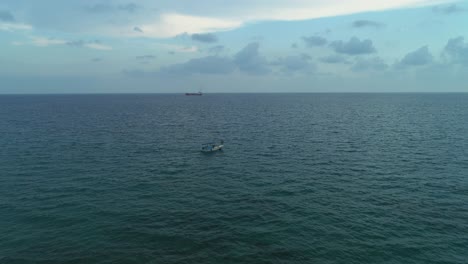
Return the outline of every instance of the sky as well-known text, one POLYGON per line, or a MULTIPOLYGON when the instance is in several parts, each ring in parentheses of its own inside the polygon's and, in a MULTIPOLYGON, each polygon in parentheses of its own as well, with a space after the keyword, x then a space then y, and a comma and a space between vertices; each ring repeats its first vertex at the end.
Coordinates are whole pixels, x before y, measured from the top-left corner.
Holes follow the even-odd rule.
POLYGON ((236 0, 163 1, 159 0, 0 0, 0 94, 47 93, 174 93, 203 91, 207 93, 283 92, 468 92, 468 1, 432 0, 236 0))

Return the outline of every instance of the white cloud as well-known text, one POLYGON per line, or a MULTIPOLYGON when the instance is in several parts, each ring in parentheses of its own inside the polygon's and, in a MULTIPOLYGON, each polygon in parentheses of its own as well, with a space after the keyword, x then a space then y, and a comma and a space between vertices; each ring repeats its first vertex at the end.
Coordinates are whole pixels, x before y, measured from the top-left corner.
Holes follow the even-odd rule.
MULTIPOLYGON (((224 18, 208 17, 177 14, 162 14, 160 19, 154 22, 141 25, 139 27, 144 34, 146 36, 163 38, 170 37, 185 33, 203 33, 223 31, 234 29, 242 26, 243 22, 239 20, 224 18)), ((136 33, 131 31, 132 35, 141 36, 141 32, 138 34, 134 34, 136 33)))
MULTIPOLYGON (((54 18, 55 23, 50 23, 50 6, 45 5, 40 1, 30 1, 31 7, 26 17, 36 17, 37 28, 75 33, 77 30, 92 34, 122 37, 135 37, 168 38, 183 34, 208 33, 231 30, 260 21, 293 21, 345 15, 363 12, 382 11, 392 9, 426 6, 455 2, 456 0, 320 0, 244 0, 226 1, 214 0, 192 1, 167 1, 139 0, 138 5, 142 7, 129 14, 120 12, 107 12, 98 16, 94 13, 84 13, 75 11, 83 8, 81 1, 58 1, 53 8, 58 17, 54 18), (47 12, 43 11, 47 7, 47 12)), ((0 23, 0 30, 22 30, 31 29, 30 25, 13 23, 0 23)))
POLYGON ((27 24, 15 23, 4 23, 0 22, 0 31, 12 31, 27 30, 31 30, 32 28, 32 26, 27 24))
MULTIPOLYGON (((128 28, 128 32, 123 33, 119 30, 118 34, 122 34, 130 36, 142 36, 164 38, 176 36, 185 33, 192 34, 213 32, 231 30, 253 22, 270 20, 293 21, 335 16, 364 12, 379 11, 392 9, 435 5, 454 1, 450 0, 396 0, 392 1, 384 0, 350 0, 346 1, 338 0, 291 0, 287 1, 283 0, 272 0, 268 1, 264 0, 244 0, 234 1, 231 3, 223 1, 208 0, 200 4, 201 7, 193 9, 190 3, 185 7, 173 7, 174 12, 161 14, 159 18, 153 21, 144 22, 137 26, 144 32, 136 32, 133 30, 134 26, 128 28), (223 18, 218 15, 223 13, 223 18)), ((167 9, 172 9, 169 5, 167 9)))
POLYGON ((84 46, 91 49, 102 50, 112 50, 112 47, 110 46, 97 43, 87 43, 89 44, 85 44, 84 46))
POLYGON ((59 39, 53 39, 41 37, 32 37, 32 44, 38 46, 44 47, 54 45, 62 45, 67 43, 67 41, 59 39))
POLYGON ((176 50, 174 51, 183 52, 190 53, 197 52, 198 50, 198 48, 194 46, 189 46, 191 47, 184 47, 176 50))
POLYGON ((355 13, 375 11, 380 11, 392 9, 423 6, 439 4, 442 2, 449 2, 446 0, 395 0, 391 1, 383 0, 350 0, 346 1, 338 0, 323 0, 311 1, 303 0, 275 1, 269 2, 257 0, 253 2, 264 2, 264 4, 257 7, 258 8, 244 18, 250 20, 280 20, 289 21, 302 20, 351 14, 355 13))
MULTIPOLYGON (((35 37, 30 37, 31 40, 30 44, 41 47, 45 47, 57 45, 69 45, 74 42, 66 40, 60 39, 51 38, 34 36, 35 37)), ((110 46, 102 44, 95 42, 88 42, 90 43, 83 42, 79 42, 80 44, 76 46, 92 49, 99 50, 111 50, 114 49, 110 46)), ((24 45, 27 43, 21 42, 12 42, 12 45, 18 46, 22 45, 24 45)))
POLYGON ((17 46, 21 46, 26 44, 24 42, 14 41, 10 43, 12 44, 10 45, 17 46))

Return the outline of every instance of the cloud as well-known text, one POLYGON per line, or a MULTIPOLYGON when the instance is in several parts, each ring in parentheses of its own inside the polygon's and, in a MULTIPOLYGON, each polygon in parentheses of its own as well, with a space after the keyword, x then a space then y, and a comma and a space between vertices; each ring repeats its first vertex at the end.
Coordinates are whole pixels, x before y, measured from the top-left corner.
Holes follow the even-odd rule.
POLYGON ((143 55, 139 56, 134 57, 138 60, 152 60, 156 59, 156 56, 152 55, 143 55))
POLYGON ((91 61, 96 63, 102 61, 102 59, 100 58, 94 58, 92 59, 91 60, 91 61))
POLYGON ((141 70, 137 69, 133 69, 129 70, 128 69, 124 69, 123 71, 122 69, 122 74, 128 77, 137 78, 141 78, 153 75, 157 75, 156 74, 155 72, 148 72, 141 70))
POLYGON ((213 33, 235 29, 254 23, 264 21, 297 21, 362 13, 432 5, 449 2, 449 0, 397 0, 393 1, 357 0, 344 1, 340 0, 316 1, 294 0, 287 1, 279 0, 250 0, 228 1, 211 0, 199 1, 184 1, 182 5, 180 1, 152 1, 148 0, 134 1, 113 1, 107 0, 73 1, 69 2, 54 0, 52 6, 43 4, 42 1, 31 1, 27 3, 32 7, 24 11, 24 16, 33 18, 37 26, 48 32, 58 30, 65 33, 86 32, 91 35, 135 37, 171 38, 184 33, 190 34, 213 33), (52 7, 55 12, 53 20, 50 16, 52 7), (137 12, 141 10, 141 15, 128 15, 137 12), (138 25, 139 31, 134 30, 135 25, 138 25), (145 8, 138 6, 143 4, 145 8), (80 10, 86 12, 76 12, 80 10))
POLYGON ((349 62, 345 57, 340 55, 334 54, 335 55, 324 56, 326 57, 321 57, 319 60, 324 63, 333 64, 343 63, 344 64, 348 64, 349 62))
POLYGON ((375 21, 369 20, 356 20, 352 22, 352 27, 357 28, 363 28, 367 27, 376 28, 380 28, 384 27, 384 24, 375 21))
POLYGON ((7 22, 14 22, 15 20, 14 16, 8 11, 4 10, 0 10, 0 21, 7 22))
POLYGON ((389 67, 388 66, 382 59, 378 57, 373 57, 375 58, 365 59, 359 58, 354 64, 351 68, 351 70, 358 72, 365 71, 381 71, 385 70, 389 67))
POLYGON ((68 41, 63 44, 65 44, 69 46, 76 47, 82 47, 86 44, 85 43, 83 40, 79 40, 75 41, 68 41))
POLYGON ((302 55, 294 55, 290 56, 282 57, 273 62, 272 65, 277 66, 279 66, 282 71, 287 73, 294 72, 304 71, 307 72, 311 72, 315 70, 315 66, 312 62, 311 63, 312 59, 309 55, 305 54, 300 54, 302 55))
POLYGON ((270 72, 266 58, 260 55, 258 49, 259 51, 259 46, 258 42, 252 42, 245 47, 236 54, 235 53, 234 60, 235 64, 237 65, 240 71, 248 74, 255 75, 265 74, 270 72))
POLYGON ((91 13, 104 13, 116 11, 125 11, 131 13, 135 12, 138 8, 138 7, 139 6, 134 3, 130 3, 122 5, 116 6, 115 6, 108 4, 101 3, 85 7, 85 10, 91 13))
POLYGON ((296 43, 292 43, 291 46, 291 48, 296 49, 298 48, 298 44, 296 43))
POLYGON ((140 33, 144 33, 142 29, 136 26, 133 28, 133 31, 140 32, 140 33))
POLYGON ((432 8, 433 12, 440 14, 448 15, 462 12, 467 11, 461 7, 460 7, 455 4, 450 4, 452 5, 442 6, 436 6, 432 8))
POLYGON ((61 43, 61 44, 65 44, 69 46, 76 47, 84 47, 92 49, 101 50, 112 50, 112 47, 110 46, 101 44, 99 40, 89 41, 78 40, 76 41, 65 41, 65 43, 61 43))
POLYGON ((101 44, 98 40, 90 41, 77 40, 75 41, 69 41, 61 39, 42 37, 31 37, 31 44, 37 46, 44 47, 58 45, 66 45, 72 47, 83 47, 91 49, 102 50, 112 50, 112 47, 107 45, 101 44))
POLYGON ((464 38, 465 37, 460 36, 455 38, 449 39, 444 49, 444 53, 448 56, 451 61, 455 63, 459 63, 468 66, 468 43, 465 43, 464 38))
POLYGON ((157 43, 156 45, 161 48, 164 49, 169 50, 170 55, 171 54, 180 53, 191 53, 198 52, 199 50, 197 46, 182 46, 178 45, 161 43, 157 43))
POLYGON ((118 6, 118 10, 126 11, 130 13, 132 13, 136 11, 139 7, 134 3, 129 3, 125 5, 122 5, 118 6))
MULTIPOLYGON (((231 57, 213 56, 209 56, 190 60, 184 63, 172 65, 161 69, 160 73, 169 74, 228 74, 236 71, 250 75, 262 75, 270 73, 272 71, 272 67, 278 67, 281 71, 290 73, 295 72, 311 72, 315 70, 315 64, 312 63, 312 59, 308 54, 294 55, 281 57, 273 61, 269 61, 259 53, 259 44, 256 42, 251 42, 231 57)), ((221 47, 224 49, 224 46, 216 46, 216 48, 221 47)))
POLYGON ((32 37, 32 44, 37 46, 44 47, 55 45, 63 45, 67 43, 67 41, 60 39, 49 38, 39 37, 32 37))
MULTIPOLYGON (((148 37, 165 38, 173 37, 185 33, 191 34, 202 33, 210 33, 235 29, 253 22, 264 21, 297 21, 367 12, 388 10, 398 8, 433 5, 435 0, 407 0, 385 1, 359 0, 351 0, 344 2, 340 0, 318 1, 307 1, 301 0, 281 1, 277 0, 271 1, 255 0, 230 2, 209 0, 201 3, 194 4, 178 5, 172 1, 167 1, 157 6, 159 10, 171 10, 170 13, 161 13, 159 17, 147 16, 151 18, 142 22, 140 27, 148 37)), ((133 31, 122 32, 121 27, 108 31, 114 34, 126 34, 129 36, 137 36, 133 31)))
POLYGON ((350 55, 355 55, 368 54, 376 52, 376 50, 371 40, 367 39, 361 41, 360 39, 356 37, 352 37, 348 42, 340 41, 342 40, 330 42, 330 46, 335 52, 350 55))
POLYGON ((217 45, 215 46, 214 46, 208 49, 208 52, 212 53, 216 53, 216 54, 221 52, 225 50, 225 47, 222 45, 217 45))
POLYGON ((140 55, 142 56, 137 56, 134 58, 142 64, 148 64, 152 61, 156 59, 156 56, 152 55, 140 55))
POLYGON ((18 41, 14 41, 10 43, 12 44, 10 45, 17 46, 22 46, 26 44, 23 42, 18 41))
POLYGON ((185 63, 172 65, 167 67, 163 67, 160 72, 168 74, 225 74, 232 73, 236 68, 236 66, 232 60, 232 59, 226 57, 212 56, 205 57, 192 59, 185 63))
POLYGON ((268 73, 271 71, 270 64, 265 57, 261 56, 259 52, 259 45, 256 41, 247 45, 233 56, 231 57, 224 57, 216 55, 214 56, 208 56, 200 58, 192 59, 184 63, 176 64, 161 68, 160 73, 165 74, 226 74, 238 71, 250 75, 260 75, 268 73))
POLYGON ((86 47, 91 49, 102 50, 106 51, 114 49, 111 46, 105 45, 99 43, 93 42, 95 43, 88 43, 84 45, 86 47))
POLYGON ((85 10, 91 13, 98 13, 109 12, 113 10, 113 6, 106 4, 96 4, 94 5, 85 7, 85 10))
POLYGON ((161 38, 168 38, 187 33, 193 34, 197 33, 198 34, 230 30, 240 27, 242 25, 242 21, 233 19, 225 19, 209 17, 197 16, 178 14, 162 14, 158 20, 152 23, 143 24, 139 28, 144 32, 146 36, 161 38))
POLYGON ((11 31, 28 30, 32 30, 32 26, 27 24, 15 23, 11 23, 7 22, 5 23, 0 21, 0 31, 11 31))
POLYGON ((433 61, 433 57, 431 53, 429 51, 428 46, 424 46, 420 48, 405 55, 401 61, 399 62, 398 66, 420 66, 429 64, 433 61))
POLYGON ((204 34, 195 34, 191 35, 191 39, 197 41, 207 43, 212 43, 217 42, 217 38, 216 35, 210 33, 206 33, 204 34))
POLYGON ((325 45, 327 42, 327 40, 325 38, 317 36, 312 36, 308 37, 304 37, 302 38, 304 42, 305 42, 308 47, 321 46, 325 45))

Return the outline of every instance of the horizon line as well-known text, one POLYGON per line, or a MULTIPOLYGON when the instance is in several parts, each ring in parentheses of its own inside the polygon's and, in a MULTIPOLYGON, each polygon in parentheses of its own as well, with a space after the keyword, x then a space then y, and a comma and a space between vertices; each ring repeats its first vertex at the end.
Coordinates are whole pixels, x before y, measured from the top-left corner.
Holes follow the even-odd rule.
MULTIPOLYGON (((468 91, 443 91, 445 92, 437 91, 383 91, 363 92, 355 91, 339 92, 331 91, 329 92, 217 92, 209 93, 203 92, 203 95, 230 94, 295 94, 464 94, 468 94, 468 91)), ((86 92, 82 93, 0 93, 0 96, 17 95, 141 95, 145 94, 164 95, 185 95, 186 92, 95 92, 86 92)))

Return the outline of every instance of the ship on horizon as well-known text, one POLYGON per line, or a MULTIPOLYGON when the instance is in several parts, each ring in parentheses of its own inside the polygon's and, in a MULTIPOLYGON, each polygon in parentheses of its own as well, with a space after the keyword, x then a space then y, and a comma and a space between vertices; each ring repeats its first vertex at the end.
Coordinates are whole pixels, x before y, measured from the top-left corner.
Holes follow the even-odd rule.
POLYGON ((204 94, 200 91, 202 90, 198 91, 197 93, 185 93, 186 96, 201 96, 204 94))

